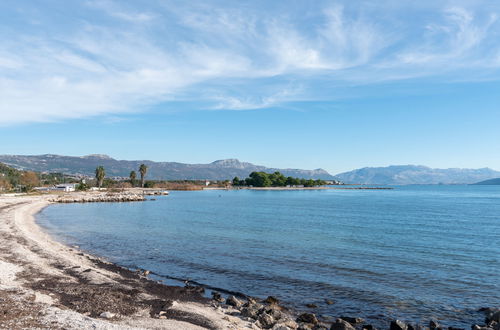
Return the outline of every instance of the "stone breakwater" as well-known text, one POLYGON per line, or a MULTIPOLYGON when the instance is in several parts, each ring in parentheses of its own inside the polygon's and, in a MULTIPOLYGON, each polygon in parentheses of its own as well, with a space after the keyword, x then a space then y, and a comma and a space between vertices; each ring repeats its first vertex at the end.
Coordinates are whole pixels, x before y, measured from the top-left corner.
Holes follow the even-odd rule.
POLYGON ((145 201, 146 199, 143 194, 120 193, 108 193, 104 194, 75 194, 63 195, 56 198, 50 200, 51 202, 60 203, 81 203, 104 202, 132 202, 145 201))
MULTIPOLYGON (((212 293, 214 303, 229 306, 238 311, 232 315, 238 315, 244 319, 253 323, 254 329, 291 330, 376 330, 376 328, 361 318, 357 317, 340 316, 333 321, 325 322, 322 318, 318 317, 313 313, 303 313, 299 315, 295 315, 284 307, 280 305, 278 299, 271 296, 264 300, 260 301, 249 296, 246 301, 241 300, 234 296, 230 296, 226 299, 222 298, 221 294, 217 292, 212 293)), ((388 326, 388 330, 466 330, 457 328, 444 326, 440 324, 435 320, 430 320, 427 325, 406 323, 400 320, 392 320, 388 326)), ((484 313, 485 317, 484 324, 476 324, 471 326, 471 330, 500 330, 500 309, 496 308, 483 308, 478 311, 484 313)))

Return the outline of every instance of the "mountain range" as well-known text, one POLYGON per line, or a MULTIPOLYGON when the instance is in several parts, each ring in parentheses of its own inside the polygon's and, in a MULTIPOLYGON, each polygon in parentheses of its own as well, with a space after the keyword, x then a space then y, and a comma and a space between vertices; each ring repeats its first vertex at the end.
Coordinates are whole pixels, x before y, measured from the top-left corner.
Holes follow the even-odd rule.
POLYGON ((72 175, 93 176, 97 166, 104 166, 108 177, 128 177, 132 170, 136 171, 142 162, 148 166, 147 178, 159 180, 179 180, 183 179, 198 180, 222 180, 231 179, 236 176, 246 178, 252 171, 261 171, 270 173, 278 171, 288 176, 310 179, 334 180, 333 176, 323 169, 310 170, 269 168, 233 159, 218 160, 208 164, 187 164, 175 162, 157 162, 145 160, 130 161, 126 160, 117 160, 105 155, 92 155, 77 157, 47 154, 43 155, 0 155, 0 162, 21 170, 30 170, 40 172, 58 172, 72 175))
POLYGON ((384 167, 367 167, 335 175, 339 180, 345 183, 374 184, 387 184, 391 185, 414 184, 470 184, 489 179, 500 177, 500 172, 488 168, 472 169, 451 168, 445 169, 437 169, 424 166, 408 165, 396 165, 384 167))
POLYGON ((244 178, 254 171, 273 172, 278 171, 288 176, 310 179, 339 180, 347 184, 392 185, 415 184, 469 184, 500 177, 500 172, 488 168, 472 169, 462 169, 458 168, 438 169, 414 165, 396 165, 384 167, 367 167, 333 175, 322 169, 311 170, 270 168, 233 159, 218 160, 208 164, 189 164, 174 162, 157 162, 145 160, 117 160, 105 155, 91 155, 79 157, 48 154, 44 155, 0 155, 0 162, 18 169, 42 172, 58 172, 72 175, 93 176, 96 166, 104 166, 108 177, 128 177, 132 170, 137 170, 140 164, 145 163, 149 168, 147 177, 151 179, 168 180, 194 179, 201 180, 222 180, 231 179, 236 176, 244 178))

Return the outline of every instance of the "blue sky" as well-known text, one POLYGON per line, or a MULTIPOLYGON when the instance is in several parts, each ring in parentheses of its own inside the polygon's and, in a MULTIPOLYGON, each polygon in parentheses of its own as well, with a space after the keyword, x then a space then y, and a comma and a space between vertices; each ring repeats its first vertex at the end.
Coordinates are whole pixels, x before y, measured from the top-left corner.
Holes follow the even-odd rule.
POLYGON ((333 173, 366 166, 383 166, 391 164, 421 164, 433 167, 490 167, 500 171, 500 2, 492 1, 258 1, 54 1, 3 0, 0 7, 0 154, 34 154, 51 153, 73 155, 104 153, 119 159, 141 159, 203 163, 224 158, 233 158, 275 167, 324 168, 333 173))

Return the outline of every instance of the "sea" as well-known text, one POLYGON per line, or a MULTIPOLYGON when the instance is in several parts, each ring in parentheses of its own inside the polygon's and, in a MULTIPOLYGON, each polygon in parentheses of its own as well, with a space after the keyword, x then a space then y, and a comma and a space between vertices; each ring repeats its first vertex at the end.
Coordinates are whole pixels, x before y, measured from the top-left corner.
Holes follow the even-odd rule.
POLYGON ((240 293, 260 298, 275 296, 286 306, 298 312, 312 312, 328 321, 340 316, 362 317, 369 323, 384 329, 393 318, 426 325, 432 318, 444 325, 468 329, 472 324, 484 322, 484 315, 477 311, 483 307, 500 307, 500 186, 458 185, 407 185, 388 190, 303 190, 281 191, 235 190, 171 191, 170 195, 151 198, 147 202, 114 203, 60 204, 49 206, 37 215, 37 222, 56 239, 128 268, 150 270, 154 278, 169 284, 184 284, 180 281, 188 280, 207 287, 207 295, 214 289, 225 294, 240 293))

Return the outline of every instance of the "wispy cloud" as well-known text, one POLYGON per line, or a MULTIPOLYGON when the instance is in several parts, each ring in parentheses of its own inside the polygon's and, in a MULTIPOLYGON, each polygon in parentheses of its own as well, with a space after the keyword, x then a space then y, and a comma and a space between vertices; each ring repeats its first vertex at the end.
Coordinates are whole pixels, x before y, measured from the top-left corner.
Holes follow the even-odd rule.
MULTIPOLYGON (((307 92, 319 84, 332 86, 375 83, 415 77, 436 76, 444 72, 458 74, 465 68, 500 68, 500 51, 498 15, 500 6, 491 6, 485 11, 478 6, 430 7, 419 8, 419 18, 411 21, 413 14, 400 7, 393 9, 389 1, 378 7, 319 4, 311 7, 306 4, 283 5, 269 4, 242 5, 172 4, 159 3, 136 7, 110 1, 87 1, 84 7, 68 8, 57 17, 17 15, 17 21, 0 29, 0 37, 5 41, 0 44, 0 124, 34 121, 47 121, 141 111, 156 103, 179 99, 199 98, 206 109, 238 110, 267 108, 312 97, 307 92), (82 13, 69 23, 65 17, 81 9, 82 13), (301 88, 290 88, 290 81, 301 81, 301 88)), ((31 6, 42 12, 42 8, 34 1, 31 6)), ((325 93, 321 98, 328 99, 330 93, 325 93)))

